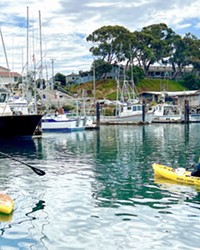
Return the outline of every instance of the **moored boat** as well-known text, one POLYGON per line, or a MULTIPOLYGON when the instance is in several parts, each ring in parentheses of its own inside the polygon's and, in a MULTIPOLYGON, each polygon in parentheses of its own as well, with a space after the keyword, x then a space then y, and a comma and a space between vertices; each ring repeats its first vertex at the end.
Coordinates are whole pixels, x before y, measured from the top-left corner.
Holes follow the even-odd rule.
POLYGON ((1 89, 0 90, 0 137, 10 137, 33 136, 34 132, 35 132, 36 128, 40 122, 42 115, 38 114, 30 113, 23 114, 20 110, 19 112, 13 105, 12 108, 8 102, 10 92, 7 89, 3 88, 1 89))
POLYGON ((147 113, 144 109, 143 104, 139 103, 128 103, 128 102, 117 106, 119 107, 116 109, 115 110, 116 115, 110 116, 101 116, 100 119, 100 123, 126 123, 130 122, 135 123, 146 122, 151 123, 153 114, 152 111, 148 111, 147 113))
POLYGON ((89 117, 77 117, 79 116, 72 117, 74 116, 69 117, 65 114, 58 114, 54 115, 47 115, 43 116, 42 121, 42 131, 45 132, 70 132, 79 130, 83 130, 92 123, 92 119, 91 121, 89 117))
POLYGON ((37 126, 38 125, 40 121, 42 116, 40 115, 36 115, 32 114, 34 115, 16 115, 4 116, 0 116, 0 137, 19 137, 24 136, 31 137, 33 136, 37 126))
POLYGON ((189 118, 189 122, 194 123, 200 123, 200 108, 198 107, 194 108, 192 108, 190 109, 189 118))
POLYGON ((161 104, 157 104, 154 108, 153 106, 153 118, 152 123, 181 123, 183 119, 183 116, 181 108, 177 105, 170 104, 166 103, 159 103, 161 104))
POLYGON ((152 110, 146 110, 145 104, 140 102, 136 94, 135 87, 133 81, 129 82, 125 79, 121 87, 119 80, 115 80, 117 81, 117 98, 113 105, 111 104, 109 109, 108 110, 111 115, 109 115, 103 114, 104 109, 101 110, 100 121, 101 124, 126 124, 130 123, 130 124, 134 123, 138 124, 139 123, 151 123, 153 115, 152 110))
POLYGON ((170 180, 177 181, 177 182, 189 184, 194 185, 200 185, 200 177, 191 176, 191 172, 188 171, 184 168, 177 168, 177 169, 167 166, 155 163, 151 166, 153 167, 155 176, 162 177, 163 177, 170 180))
MULTIPOLYGON (((32 137, 42 117, 42 116, 35 111, 29 112, 30 104, 27 99, 30 94, 32 100, 32 88, 29 87, 32 85, 32 80, 28 78, 28 73, 26 79, 27 81, 22 84, 26 90, 23 95, 24 102, 17 102, 15 98, 16 97, 13 93, 12 88, 8 87, 7 88, 5 83, 1 83, 0 92, 0 137, 15 137, 28 136, 32 137), (21 110, 27 110, 27 113, 21 110)), ((7 58, 3 37, 1 30, 0 32, 4 49, 5 57, 7 58)), ((28 72, 28 66, 27 68, 27 74, 28 72)), ((28 61, 26 64, 28 65, 28 61)), ((35 100, 36 102, 36 97, 35 100)))

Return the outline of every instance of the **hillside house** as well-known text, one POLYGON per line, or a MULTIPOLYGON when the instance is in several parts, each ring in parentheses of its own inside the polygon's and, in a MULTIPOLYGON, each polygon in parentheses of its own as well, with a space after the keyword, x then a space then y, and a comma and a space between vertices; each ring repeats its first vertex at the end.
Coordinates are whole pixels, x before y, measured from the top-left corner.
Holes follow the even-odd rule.
MULTIPOLYGON (((177 78, 181 77, 180 74, 180 72, 179 74, 177 70, 177 73, 174 73, 172 67, 170 66, 150 66, 149 69, 148 73, 148 77, 152 78, 165 79, 171 79, 175 77, 177 78)), ((189 73, 191 72, 193 68, 191 67, 188 67, 184 68, 184 69, 182 73, 189 73)))
POLYGON ((66 84, 68 85, 80 83, 81 76, 78 74, 76 74, 72 72, 71 74, 67 75, 66 76, 66 84))

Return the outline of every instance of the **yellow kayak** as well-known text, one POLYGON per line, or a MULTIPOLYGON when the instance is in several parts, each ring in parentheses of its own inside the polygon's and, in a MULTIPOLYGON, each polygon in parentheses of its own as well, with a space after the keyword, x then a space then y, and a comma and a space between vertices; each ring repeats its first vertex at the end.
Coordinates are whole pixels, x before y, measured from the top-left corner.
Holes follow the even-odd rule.
POLYGON ((155 163, 152 166, 154 170, 154 174, 157 176, 160 176, 168 179, 171 180, 178 182, 190 184, 195 185, 200 185, 200 177, 191 176, 191 172, 188 171, 184 168, 180 168, 174 169, 174 168, 159 164, 155 163))
POLYGON ((6 194, 0 194, 0 213, 5 214, 9 214, 13 211, 14 207, 14 202, 11 197, 6 194))

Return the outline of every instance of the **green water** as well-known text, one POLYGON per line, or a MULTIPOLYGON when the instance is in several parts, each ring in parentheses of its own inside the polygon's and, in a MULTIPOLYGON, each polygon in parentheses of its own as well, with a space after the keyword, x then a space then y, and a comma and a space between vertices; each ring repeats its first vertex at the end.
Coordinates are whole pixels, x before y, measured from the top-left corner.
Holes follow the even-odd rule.
POLYGON ((151 165, 155 162, 158 162, 176 167, 184 167, 193 161, 197 161, 200 154, 200 124, 191 124, 187 126, 178 124, 172 125, 160 125, 132 126, 101 126, 100 131, 84 131, 65 134, 44 134, 42 139, 10 141, 2 141, 0 151, 8 154, 26 163, 45 171, 47 175, 39 176, 26 166, 8 158, 0 158, 1 169, 0 182, 2 192, 6 192, 14 199, 15 207, 14 214, 0 223, 0 249, 47 249, 52 250, 67 249, 108 250, 137 249, 179 249, 183 250, 190 249, 199 249, 200 225, 200 195, 198 187, 171 183, 166 180, 155 179, 151 165))

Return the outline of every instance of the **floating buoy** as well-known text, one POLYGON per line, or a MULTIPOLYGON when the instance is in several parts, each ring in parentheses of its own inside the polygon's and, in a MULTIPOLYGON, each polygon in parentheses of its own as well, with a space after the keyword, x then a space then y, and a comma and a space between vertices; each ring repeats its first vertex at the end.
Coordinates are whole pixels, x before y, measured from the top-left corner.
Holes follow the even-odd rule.
POLYGON ((1 214, 5 214, 7 215, 11 214, 14 208, 14 202, 10 196, 6 194, 2 194, 1 192, 0 197, 0 212, 1 214))

